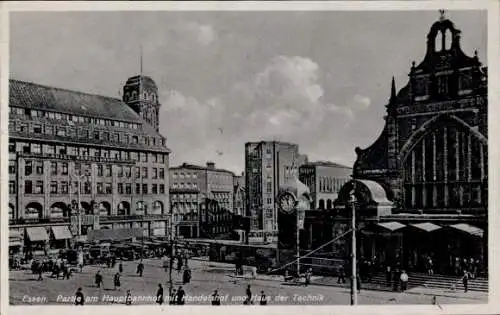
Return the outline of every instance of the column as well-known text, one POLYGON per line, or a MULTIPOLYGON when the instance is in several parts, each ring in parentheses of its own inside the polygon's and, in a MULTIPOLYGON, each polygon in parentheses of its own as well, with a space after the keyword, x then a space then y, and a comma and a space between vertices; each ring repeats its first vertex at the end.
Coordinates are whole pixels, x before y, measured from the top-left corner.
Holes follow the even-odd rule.
POLYGON ((426 144, 425 137, 422 141, 422 190, 422 208, 426 208, 427 206, 427 192, 426 181, 427 183, 426 176, 426 144))
POLYGON ((472 168, 471 163, 472 165, 471 154, 471 150, 472 152, 471 145, 471 135, 472 134, 468 133, 467 140, 467 182, 468 180, 469 184, 472 179, 472 168))
POLYGON ((455 178, 457 182, 460 180, 460 139, 460 133, 457 129, 456 133, 455 131, 456 143, 455 153, 456 157, 456 174, 455 178))
POLYGON ((416 182, 415 173, 415 149, 414 149, 411 154, 411 181, 412 185, 411 190, 411 201, 412 199, 411 206, 414 207, 415 207, 416 203, 416 197, 415 180, 416 182))
POLYGON ((481 144, 479 144, 480 152, 480 163, 481 177, 481 181, 484 180, 485 176, 484 163, 484 146, 481 144))
MULTIPOLYGON (((119 196, 117 192, 117 183, 116 176, 115 165, 111 165, 111 178, 112 192, 111 213, 112 216, 117 215, 118 211, 117 210, 118 206, 121 201, 119 200, 119 196)), ((106 175, 106 169, 104 169, 104 174, 102 175, 106 175)), ((135 188, 136 187, 131 187, 132 191, 133 192, 135 188)), ((132 202, 133 201, 129 200, 131 204, 132 202)), ((106 168, 106 165, 104 165, 104 168, 106 168)), ((132 203, 131 205, 129 206, 132 207, 132 203)))
POLYGON ((447 134, 448 136, 447 129, 446 125, 443 129, 443 147, 444 155, 443 159, 444 177, 444 197, 443 195, 444 202, 444 206, 447 207, 449 203, 448 182, 448 147, 447 134))
MULTIPOLYGON (((436 167, 437 163, 436 150, 436 134, 434 131, 432 134, 432 177, 433 181, 436 181, 437 177, 437 171, 436 167)), ((434 208, 437 207, 437 187, 435 183, 433 183, 433 190, 432 205, 434 208)))

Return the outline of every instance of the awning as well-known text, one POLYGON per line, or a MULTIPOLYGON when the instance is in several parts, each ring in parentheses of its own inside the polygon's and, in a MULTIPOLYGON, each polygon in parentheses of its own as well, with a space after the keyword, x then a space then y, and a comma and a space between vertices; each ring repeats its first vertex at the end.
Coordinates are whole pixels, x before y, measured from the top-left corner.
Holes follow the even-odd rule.
POLYGON ((74 237, 73 236, 68 227, 69 226, 52 226, 51 228, 55 239, 58 240, 71 239, 74 237))
POLYGON ((30 227, 32 228, 27 228, 27 234, 30 241, 45 241, 49 240, 49 237, 45 228, 41 227, 30 227))
POLYGON ((425 223, 410 224, 411 226, 424 231, 427 232, 432 232, 436 230, 441 229, 441 226, 428 222, 423 222, 425 223))
POLYGON ((384 222, 382 223, 377 223, 377 225, 391 231, 395 231, 405 227, 407 225, 402 224, 398 222, 384 222))
POLYGON ((483 234, 483 230, 477 227, 464 223, 462 223, 458 224, 450 225, 450 227, 467 233, 474 236, 481 237, 482 239, 484 232, 483 234))

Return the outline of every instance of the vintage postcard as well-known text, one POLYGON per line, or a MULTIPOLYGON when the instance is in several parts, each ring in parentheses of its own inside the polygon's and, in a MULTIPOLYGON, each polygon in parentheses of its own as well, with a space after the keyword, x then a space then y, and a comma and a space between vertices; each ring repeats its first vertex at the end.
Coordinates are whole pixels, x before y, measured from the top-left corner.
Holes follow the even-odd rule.
POLYGON ((499 300, 494 296, 498 237, 494 173, 499 157, 491 137, 498 129, 498 3, 493 1, 437 2, 280 2, 276 3, 216 2, 92 2, 5 3, 1 4, 2 38, 2 314, 71 312, 195 312, 200 312, 327 313, 494 313, 499 300))

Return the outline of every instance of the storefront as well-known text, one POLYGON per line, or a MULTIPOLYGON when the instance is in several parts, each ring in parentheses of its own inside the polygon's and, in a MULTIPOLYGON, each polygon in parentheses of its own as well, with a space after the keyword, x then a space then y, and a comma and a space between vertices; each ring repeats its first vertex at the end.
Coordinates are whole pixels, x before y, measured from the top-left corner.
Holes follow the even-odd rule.
POLYGON ((64 225, 62 226, 52 226, 51 229, 51 235, 50 244, 51 248, 56 249, 64 249, 69 247, 70 240, 74 237, 73 236, 68 226, 64 225))

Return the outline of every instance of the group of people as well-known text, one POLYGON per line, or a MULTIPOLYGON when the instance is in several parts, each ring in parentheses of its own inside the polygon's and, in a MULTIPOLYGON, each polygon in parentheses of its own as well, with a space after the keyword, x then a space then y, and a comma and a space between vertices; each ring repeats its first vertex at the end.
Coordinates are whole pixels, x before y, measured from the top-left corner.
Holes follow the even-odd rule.
POLYGON ((386 274, 386 283, 387 287, 393 287, 393 291, 399 291, 400 288, 403 292, 407 290, 408 283, 409 279, 409 277, 405 270, 400 269, 398 265, 393 269, 391 265, 389 263, 386 267, 385 276, 386 274))
POLYGON ((31 265, 31 269, 33 273, 38 275, 37 281, 43 281, 43 273, 47 272, 51 272, 51 276, 57 279, 68 279, 72 276, 72 272, 70 267, 66 260, 60 258, 52 259, 44 258, 42 261, 34 260, 31 265))
MULTIPOLYGON (((170 305, 184 305, 185 303, 185 298, 186 294, 182 286, 179 286, 178 290, 174 289, 173 288, 168 300, 169 304, 170 305)), ((164 290, 162 284, 160 284, 162 283, 158 284, 158 288, 156 296, 156 303, 162 305, 164 302, 164 290)))

